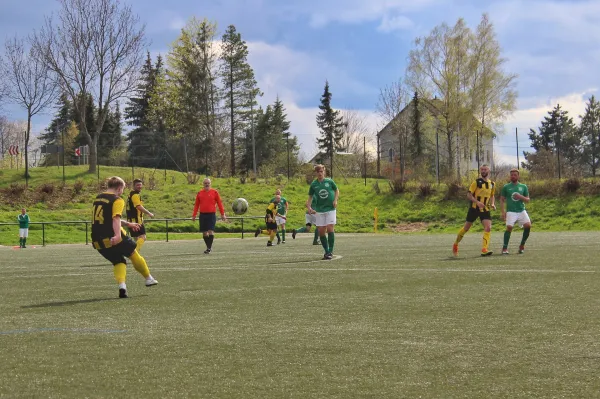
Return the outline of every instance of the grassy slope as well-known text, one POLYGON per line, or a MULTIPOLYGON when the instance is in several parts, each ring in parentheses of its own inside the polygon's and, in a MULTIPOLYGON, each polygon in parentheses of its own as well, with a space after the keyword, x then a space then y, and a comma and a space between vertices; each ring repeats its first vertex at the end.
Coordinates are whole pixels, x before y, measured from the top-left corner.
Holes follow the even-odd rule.
MULTIPOLYGON (((377 181, 382 192, 378 195, 373 188, 376 180, 370 178, 365 187, 364 180, 335 178, 342 192, 338 212, 338 232, 368 232, 373 230, 373 210, 378 207, 379 217, 379 232, 406 231, 453 232, 463 223, 466 209, 466 200, 443 200, 446 190, 443 185, 425 200, 412 192, 402 195, 391 194, 386 180, 377 181)), ((66 188, 62 190, 62 169, 50 167, 33 169, 29 190, 20 199, 4 197, 0 205, 0 222, 13 222, 22 204, 29 208, 29 213, 33 221, 88 220, 91 200, 98 190, 97 176, 87 174, 85 167, 66 167, 66 188), (54 191, 52 195, 40 193, 42 184, 53 184, 54 191), (84 187, 79 194, 73 193, 73 186, 77 181, 84 182, 84 187)), ((600 219, 593 217, 600 214, 600 196, 567 195, 538 198, 532 189, 532 202, 527 206, 536 230, 552 231, 565 230, 595 230, 600 228, 600 219)), ((304 225, 304 203, 306 199, 307 185, 303 178, 296 178, 287 185, 285 179, 279 182, 275 179, 253 183, 241 184, 239 179, 214 179, 214 186, 219 189, 227 209, 234 198, 243 197, 249 201, 250 209, 247 215, 262 216, 264 208, 276 187, 283 187, 284 195, 292 203, 288 221, 288 230, 304 225)), ((146 206, 160 218, 190 217, 195 195, 200 186, 187 184, 186 177, 181 173, 169 171, 165 182, 164 171, 136 168, 136 177, 143 177, 148 187, 153 176, 155 188, 144 190, 143 195, 146 206)), ((46 236, 50 243, 69 242, 80 242, 85 239, 84 226, 69 225, 65 226, 46 226, 46 236)), ((23 183, 21 171, 11 170, 0 170, 0 188, 10 191, 9 186, 14 183, 23 183)), ((116 174, 131 180, 131 168, 111 168, 101 167, 101 178, 116 174)), ((0 227, 0 244, 12 244, 16 233, 16 226, 0 227)), ((148 223, 151 239, 164 239, 165 222, 148 223)), ((170 223, 170 232, 196 232, 196 226, 190 222, 170 223)), ((217 224, 221 231, 240 231, 241 225, 236 222, 228 224, 217 224)), ((32 243, 41 238, 41 227, 33 226, 30 233, 32 243)), ((245 221, 245 230, 249 231, 260 224, 261 220, 245 221)), ((502 230, 499 212, 495 212, 495 230, 502 230)), ((170 238, 178 238, 174 233, 170 238)))

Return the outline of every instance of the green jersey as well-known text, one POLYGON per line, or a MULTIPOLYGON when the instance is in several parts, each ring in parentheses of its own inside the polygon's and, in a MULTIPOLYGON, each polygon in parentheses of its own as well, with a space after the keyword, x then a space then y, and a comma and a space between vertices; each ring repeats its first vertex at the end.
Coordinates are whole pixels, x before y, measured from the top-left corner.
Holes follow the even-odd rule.
MULTIPOLYGON (((287 207, 286 205, 288 202, 285 197, 281 196, 281 197, 280 201, 278 205, 277 212, 278 214, 284 216, 286 215, 287 207)), ((270 202, 274 202, 275 201, 275 197, 273 197, 270 202)))
POLYGON ((333 205, 335 198, 335 193, 338 189, 334 181, 329 178, 324 178, 321 183, 317 178, 311 183, 308 194, 313 196, 313 205, 311 207, 317 212, 322 213, 331 211, 335 209, 333 205))
POLYGON ((30 219, 29 218, 28 214, 22 215, 24 214, 19 214, 18 216, 19 228, 29 228, 30 219))
POLYGON ((525 203, 521 200, 517 200, 513 199, 513 195, 517 193, 529 198, 528 188, 525 184, 519 183, 514 184, 511 182, 504 185, 501 192, 501 196, 506 199, 507 207, 507 212, 515 212, 519 213, 525 210, 525 203))

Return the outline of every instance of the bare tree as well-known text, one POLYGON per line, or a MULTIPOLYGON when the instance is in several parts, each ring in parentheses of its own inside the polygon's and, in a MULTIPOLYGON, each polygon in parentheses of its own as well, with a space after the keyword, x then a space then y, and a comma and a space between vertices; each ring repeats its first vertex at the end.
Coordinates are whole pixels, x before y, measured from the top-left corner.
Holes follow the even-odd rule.
MULTIPOLYGON (((410 135, 409 128, 409 118, 400 116, 401 111, 409 104, 410 98, 409 90, 401 79, 398 80, 383 88, 380 91, 378 102, 376 107, 376 111, 385 125, 382 130, 389 129, 393 137, 398 137, 398 147, 397 152, 400 163, 400 179, 404 182, 405 162, 405 157, 410 135)), ((393 174, 395 170, 395 164, 392 169, 393 174)))
POLYGON ((47 18, 40 31, 36 32, 34 41, 41 58, 56 75, 62 89, 69 95, 80 118, 80 131, 90 145, 89 172, 95 172, 97 165, 97 143, 112 104, 129 94, 136 86, 146 44, 144 33, 145 27, 139 23, 139 18, 133 14, 131 8, 117 0, 59 0, 61 5, 56 22, 51 17, 47 18), (92 95, 96 103, 97 115, 94 127, 88 127, 86 121, 86 98, 88 93, 92 95))
POLYGON ((34 53, 34 47, 26 48, 25 40, 15 37, 5 42, 5 58, 0 64, 6 85, 6 95, 8 100, 25 109, 27 113, 27 127, 25 133, 24 151, 25 155, 25 170, 26 184, 29 177, 28 149, 31 132, 31 121, 33 117, 43 110, 54 101, 57 91, 57 85, 45 63, 34 53))
POLYGON ((343 137, 341 141, 341 146, 346 152, 355 153, 363 153, 363 138, 366 137, 371 145, 372 138, 370 135, 371 132, 367 124, 365 116, 361 115, 358 111, 351 109, 341 110, 341 114, 343 122, 343 137))

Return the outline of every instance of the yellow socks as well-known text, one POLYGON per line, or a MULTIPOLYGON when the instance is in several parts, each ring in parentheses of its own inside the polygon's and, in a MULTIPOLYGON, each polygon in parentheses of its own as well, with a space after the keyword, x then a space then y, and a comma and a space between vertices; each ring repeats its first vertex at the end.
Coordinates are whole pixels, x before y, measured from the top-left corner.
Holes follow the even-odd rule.
POLYGON ((132 252, 134 253, 129 257, 134 267, 143 277, 147 278, 151 275, 150 274, 147 264, 145 260, 137 251, 132 252))
POLYGON ((455 241, 455 244, 458 245, 463 238, 466 233, 463 226, 463 228, 460 229, 457 235, 457 237, 455 241))
POLYGON ((114 272, 115 280, 116 280, 118 284, 124 284, 126 279, 126 264, 124 263, 121 263, 114 265, 114 272))
POLYGON ((145 241, 145 239, 141 237, 139 237, 136 242, 136 251, 140 252, 143 245, 144 245, 145 241))
POLYGON ((269 235, 269 241, 273 242, 271 241, 273 241, 276 234, 276 232, 275 231, 271 231, 269 235))
POLYGON ((490 242, 491 232, 484 232, 483 235, 482 249, 485 250, 487 250, 490 242))

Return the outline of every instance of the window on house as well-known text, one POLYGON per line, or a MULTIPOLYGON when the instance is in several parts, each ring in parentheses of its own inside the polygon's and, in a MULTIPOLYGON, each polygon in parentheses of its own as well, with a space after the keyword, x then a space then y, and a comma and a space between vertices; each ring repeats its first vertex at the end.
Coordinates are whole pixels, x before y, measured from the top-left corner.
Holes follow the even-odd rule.
POLYGON ((389 160, 390 163, 394 161, 394 151, 391 147, 388 152, 389 160))

